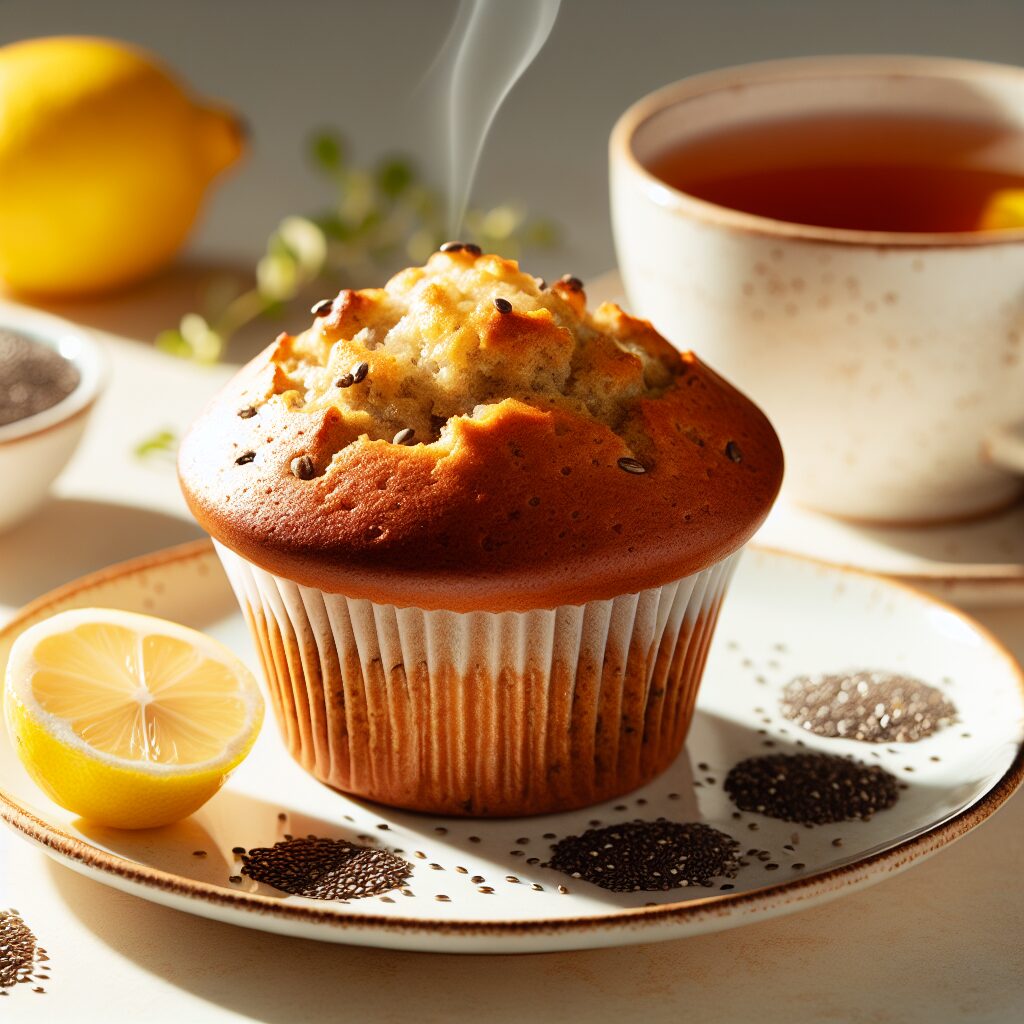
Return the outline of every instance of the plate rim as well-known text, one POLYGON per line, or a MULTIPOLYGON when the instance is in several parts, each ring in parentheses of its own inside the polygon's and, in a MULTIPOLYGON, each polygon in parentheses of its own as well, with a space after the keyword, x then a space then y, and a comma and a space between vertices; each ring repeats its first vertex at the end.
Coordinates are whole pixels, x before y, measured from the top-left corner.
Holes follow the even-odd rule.
MULTIPOLYGON (((285 902, 259 893, 237 892, 137 863, 88 843, 37 816, 0 785, 0 817, 14 830, 58 859, 117 878, 131 887, 260 916, 271 916, 311 926, 329 925, 340 930, 443 934, 447 936, 518 936, 585 933, 597 930, 671 925, 681 921, 733 917, 757 908, 769 913, 783 904, 838 895, 846 886, 858 887, 877 874, 898 872, 962 837, 994 814, 1024 782, 1024 745, 1021 741, 1011 763, 993 786, 966 808, 887 849, 817 873, 739 893, 728 892, 654 907, 623 908, 606 914, 522 920, 478 921, 462 919, 421 919, 361 913, 285 902)), ((112 564, 50 590, 21 608, 0 630, 3 640, 28 620, 51 607, 101 585, 166 565, 217 556, 208 537, 112 564)), ((952 614, 995 651, 1008 666, 1024 698, 1024 669, 1005 645, 991 631, 958 608, 891 577, 797 553, 755 544, 748 550, 860 577, 906 593, 910 598, 952 614)))

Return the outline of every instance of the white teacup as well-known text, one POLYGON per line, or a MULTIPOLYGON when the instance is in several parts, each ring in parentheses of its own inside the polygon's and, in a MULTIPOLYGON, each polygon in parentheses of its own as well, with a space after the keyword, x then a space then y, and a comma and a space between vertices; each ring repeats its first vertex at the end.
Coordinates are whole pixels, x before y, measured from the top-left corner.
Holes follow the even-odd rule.
POLYGON ((1024 472, 1024 432, 1008 425, 1024 416, 1024 230, 942 234, 902 234, 805 226, 742 213, 706 202, 666 185, 646 169, 652 161, 686 140, 712 130, 792 116, 882 112, 998 120, 1016 129, 1011 141, 977 157, 982 167, 1024 169, 1024 69, 958 60, 904 57, 828 57, 768 62, 704 74, 678 82, 639 101, 621 117, 611 137, 611 201, 617 252, 630 306, 681 347, 690 347, 762 405, 779 431, 787 457, 787 493, 791 499, 832 514, 871 521, 928 522, 980 515, 1011 502, 1024 489, 1024 479, 1007 471, 1024 472))

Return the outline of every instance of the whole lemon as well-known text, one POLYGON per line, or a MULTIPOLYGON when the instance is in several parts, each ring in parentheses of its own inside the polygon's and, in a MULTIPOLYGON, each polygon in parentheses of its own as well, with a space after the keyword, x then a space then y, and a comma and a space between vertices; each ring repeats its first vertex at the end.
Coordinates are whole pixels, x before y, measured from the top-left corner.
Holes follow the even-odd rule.
POLYGON ((119 41, 87 37, 53 37, 23 41, 0 48, 0 279, 13 291, 42 295, 77 295, 112 289, 148 275, 166 263, 185 240, 211 180, 240 157, 244 140, 241 122, 229 112, 199 103, 150 54, 119 41))

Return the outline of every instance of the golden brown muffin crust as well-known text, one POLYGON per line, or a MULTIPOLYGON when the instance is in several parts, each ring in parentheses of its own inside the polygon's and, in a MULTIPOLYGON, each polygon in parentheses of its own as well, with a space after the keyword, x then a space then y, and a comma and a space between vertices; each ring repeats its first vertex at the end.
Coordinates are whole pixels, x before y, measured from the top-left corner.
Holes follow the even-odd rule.
POLYGON ((182 444, 178 471, 191 511, 208 532, 251 562, 283 577, 329 592, 400 605, 454 610, 520 610, 607 598, 663 584, 706 567, 742 545, 764 520, 781 482, 782 454, 772 427, 753 404, 689 353, 679 353, 650 326, 607 303, 590 315, 579 282, 564 280, 545 290, 512 262, 464 250, 434 255, 425 267, 402 271, 384 288, 342 292, 325 315, 299 336, 282 335, 238 374, 194 424, 182 444))

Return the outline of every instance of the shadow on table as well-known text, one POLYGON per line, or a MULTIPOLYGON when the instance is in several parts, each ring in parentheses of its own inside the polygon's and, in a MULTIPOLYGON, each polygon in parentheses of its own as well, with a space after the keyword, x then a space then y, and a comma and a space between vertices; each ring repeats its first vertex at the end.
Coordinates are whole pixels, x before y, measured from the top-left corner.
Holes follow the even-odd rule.
MULTIPOLYGON (((638 951, 606 950, 570 954, 472 957, 446 954, 432 955, 336 945, 240 928, 137 900, 54 864, 50 866, 55 887, 73 914, 116 954, 135 961, 141 968, 200 998, 249 1019, 274 1024, 289 1024, 301 1020, 462 1020, 469 1004, 478 1008, 472 1015, 475 1020, 501 1021, 549 1019, 523 1008, 523 1000, 538 988, 551 994, 570 977, 593 979, 617 975, 624 990, 639 982, 622 969, 624 956, 639 961, 638 951)), ((585 991, 573 991, 573 1019, 597 1018, 608 996, 606 983, 585 991)))
POLYGON ((368 837, 359 835, 359 828, 336 819, 332 820, 289 810, 283 822, 279 817, 280 805, 225 788, 205 808, 185 820, 159 828, 132 830, 109 828, 79 819, 74 822, 75 829, 94 843, 136 864, 178 876, 184 879, 218 886, 227 893, 240 892, 276 899, 287 899, 287 893, 248 878, 239 883, 231 883, 228 877, 240 874, 241 860, 233 854, 235 847, 253 848, 270 846, 288 834, 325 836, 360 843, 368 837))
POLYGON ((135 863, 141 863, 174 874, 216 884, 223 884, 229 875, 236 873, 237 865, 229 860, 200 821, 193 816, 162 827, 129 830, 112 828, 79 819, 74 820, 74 829, 99 847, 110 851, 135 863))
POLYGON ((85 500, 52 498, 27 521, 0 536, 0 605, 21 606, 51 589, 85 574, 118 562, 165 547, 196 539, 204 535, 195 524, 173 516, 137 507, 85 500))
POLYGON ((857 523, 831 522, 818 513, 804 512, 806 516, 813 516, 833 530, 856 534, 860 540, 897 553, 925 561, 951 565, 1003 565, 1008 569, 1020 564, 1024 556, 1022 533, 1024 529, 1024 499, 1020 499, 981 518, 959 522, 934 524, 911 528, 896 526, 875 526, 857 523))

